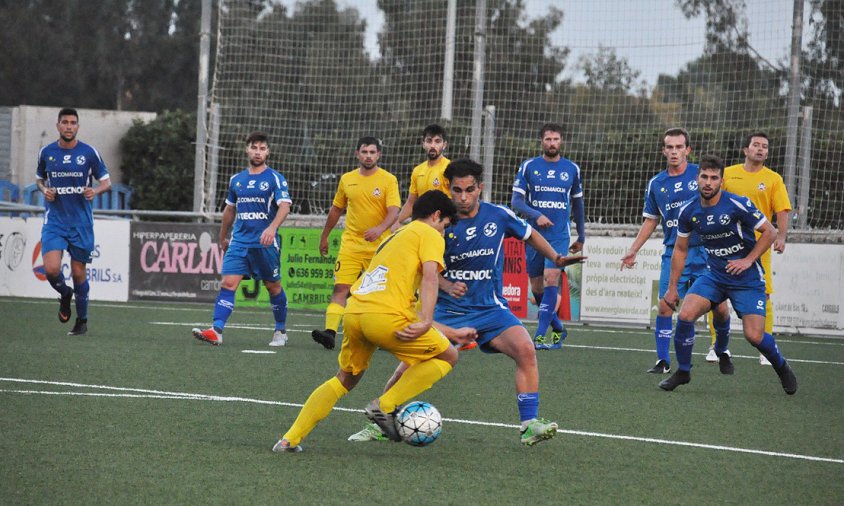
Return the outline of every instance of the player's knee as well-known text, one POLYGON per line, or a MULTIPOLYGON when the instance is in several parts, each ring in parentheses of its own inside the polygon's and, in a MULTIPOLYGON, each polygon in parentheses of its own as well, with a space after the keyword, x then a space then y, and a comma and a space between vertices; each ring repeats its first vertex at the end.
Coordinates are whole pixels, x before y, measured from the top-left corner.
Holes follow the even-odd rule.
POLYGON ((436 358, 444 361, 450 364, 452 367, 455 366, 459 358, 459 354, 457 349, 453 346, 449 346, 445 351, 436 357, 436 358))

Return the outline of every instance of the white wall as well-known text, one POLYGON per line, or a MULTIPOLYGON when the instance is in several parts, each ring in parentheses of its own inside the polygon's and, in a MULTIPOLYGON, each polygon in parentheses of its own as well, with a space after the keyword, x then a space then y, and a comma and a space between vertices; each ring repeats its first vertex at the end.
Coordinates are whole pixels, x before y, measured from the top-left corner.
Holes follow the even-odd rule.
MULTIPOLYGON (((35 182, 35 173, 38 153, 42 147, 58 139, 58 133, 56 127, 59 107, 20 106, 12 109, 12 131, 10 168, 12 182, 22 188, 35 182)), ((132 125, 132 122, 136 117, 148 122, 156 118, 156 113, 146 112, 78 109, 80 125, 78 136, 79 140, 94 146, 103 158, 113 182, 122 182, 121 169, 122 160, 119 142, 132 125)))

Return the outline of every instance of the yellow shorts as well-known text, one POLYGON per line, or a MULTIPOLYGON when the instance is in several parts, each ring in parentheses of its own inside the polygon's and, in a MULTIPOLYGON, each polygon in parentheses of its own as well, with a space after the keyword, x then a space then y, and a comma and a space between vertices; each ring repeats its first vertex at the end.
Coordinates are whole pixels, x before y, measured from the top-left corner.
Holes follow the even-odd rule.
POLYGON ((362 314, 346 313, 344 317, 344 337, 338 359, 340 370, 357 375, 369 368, 370 358, 378 347, 388 351, 401 361, 411 365, 433 358, 447 350, 451 344, 445 336, 433 327, 417 339, 412 341, 401 341, 393 333, 411 323, 406 317, 398 315, 366 313, 362 314))
POLYGON ((334 271, 334 283, 339 284, 352 285, 358 278, 368 267, 371 260, 374 255, 375 250, 365 250, 358 248, 353 245, 348 246, 345 244, 339 249, 334 271))

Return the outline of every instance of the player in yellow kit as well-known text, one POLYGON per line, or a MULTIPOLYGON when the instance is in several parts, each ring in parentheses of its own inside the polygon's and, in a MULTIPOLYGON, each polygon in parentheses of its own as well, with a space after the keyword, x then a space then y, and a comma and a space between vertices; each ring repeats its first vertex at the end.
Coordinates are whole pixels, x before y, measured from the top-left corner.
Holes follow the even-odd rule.
MULTIPOLYGON (((747 136, 743 145, 744 163, 730 166, 725 169, 722 189, 738 195, 748 197, 769 222, 774 223, 773 218, 775 214, 777 235, 773 245, 773 250, 780 254, 784 252, 790 216, 792 208, 782 176, 763 165, 769 153, 769 136, 763 132, 754 132, 747 136)), ((770 297, 773 292, 771 262, 771 250, 767 249, 760 258, 765 274, 766 294, 767 298, 766 307, 765 332, 770 335, 773 331, 773 305, 770 297)), ((760 364, 771 365, 763 355, 760 355, 760 364)))
POLYGON ((438 124, 430 124, 423 130, 421 145, 426 154, 426 160, 412 169, 411 180, 407 199, 402 207, 397 220, 393 227, 394 232, 411 216, 413 205, 419 196, 430 190, 439 190, 450 196, 448 183, 443 174, 451 161, 443 155, 448 145, 445 129, 438 124))
POLYGON ((320 238, 319 250, 322 256, 327 255, 329 234, 345 210, 346 220, 335 268, 334 288, 326 311, 325 330, 313 330, 312 338, 327 349, 334 349, 336 333, 339 327, 351 286, 367 267, 381 241, 389 235, 391 225, 395 222, 401 203, 396 177, 377 165, 381 154, 381 142, 373 136, 359 138, 355 152, 359 162, 359 167, 342 175, 320 238))
POLYGON ((464 343, 476 338, 476 329, 466 327, 455 329, 432 322, 437 298, 439 273, 444 267, 444 230, 457 216, 456 207, 449 197, 438 191, 430 191, 419 197, 413 209, 414 221, 393 234, 380 245, 367 270, 353 286, 345 315, 345 334, 338 359, 339 367, 337 374, 313 391, 290 428, 273 447, 273 452, 298 452, 303 450, 299 444, 332 409, 339 400, 359 383, 376 348, 382 348, 410 366, 396 383, 366 406, 366 414, 391 440, 400 441, 394 420, 398 406, 428 389, 450 372, 458 357, 458 353, 449 340, 464 343), (416 311, 416 290, 420 292, 421 310, 416 311))

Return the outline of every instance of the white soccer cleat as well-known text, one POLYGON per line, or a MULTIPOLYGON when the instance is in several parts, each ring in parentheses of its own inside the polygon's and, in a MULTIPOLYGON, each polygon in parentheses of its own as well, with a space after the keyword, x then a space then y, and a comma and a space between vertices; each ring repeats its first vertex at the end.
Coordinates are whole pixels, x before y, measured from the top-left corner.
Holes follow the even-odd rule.
POLYGON ((288 340, 288 337, 286 333, 280 330, 275 330, 272 339, 268 346, 278 347, 285 346, 288 340))
POLYGON ((764 355, 760 354, 759 357, 759 361, 760 365, 766 366, 765 365, 769 366, 773 365, 771 363, 764 355))
POLYGON ((714 349, 714 345, 709 347, 709 349, 708 353, 705 358, 706 362, 712 363, 716 363, 720 361, 714 349))

